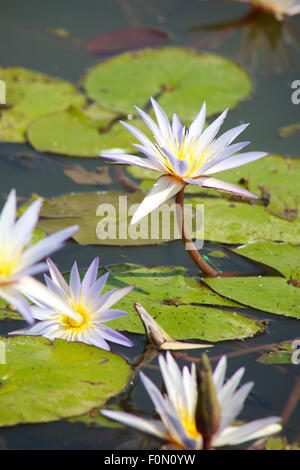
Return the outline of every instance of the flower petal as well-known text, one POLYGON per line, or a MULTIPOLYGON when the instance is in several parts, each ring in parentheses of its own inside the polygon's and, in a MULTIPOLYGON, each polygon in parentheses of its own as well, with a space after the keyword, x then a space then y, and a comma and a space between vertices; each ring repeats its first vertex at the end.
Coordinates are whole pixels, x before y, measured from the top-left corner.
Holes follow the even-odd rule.
POLYGON ((168 435, 164 428, 164 427, 160 421, 148 420, 138 417, 140 416, 135 416, 131 414, 123 412, 111 410, 102 410, 101 414, 110 419, 115 420, 122 423, 126 425, 137 429, 148 434, 153 435, 162 439, 167 439, 168 435))
POLYGON ((114 289, 106 293, 102 296, 101 297, 99 302, 98 303, 98 307, 99 311, 105 311, 109 309, 113 305, 121 299, 131 291, 135 286, 130 285, 132 286, 127 286, 120 288, 114 289))
POLYGON ((206 104, 204 101, 203 104, 197 116, 191 125, 188 132, 188 139, 189 143, 193 138, 196 138, 200 136, 203 130, 205 122, 206 116, 206 104))
POLYGON ((190 184, 194 184, 198 185, 202 187, 208 188, 231 193, 241 196, 251 198, 258 199, 258 197, 250 192, 236 185, 214 178, 204 176, 204 177, 197 179, 191 180, 193 179, 183 179, 190 184))
POLYGON ((157 180, 148 194, 144 199, 136 211, 131 220, 130 224, 135 224, 141 219, 149 213, 154 210, 158 207, 164 202, 176 194, 184 187, 184 183, 174 177, 167 175, 161 175, 157 180))
POLYGON ((53 261, 48 257, 47 256, 46 260, 51 277, 53 281, 56 284, 67 294, 69 294, 69 287, 66 281, 61 273, 53 261))
POLYGON ((82 281, 82 287, 81 285, 82 293, 86 294, 88 290, 92 287, 95 282, 97 278, 98 269, 99 263, 99 257, 96 257, 92 262, 86 272, 82 281))
POLYGON ((98 156, 112 160, 118 163, 124 164, 131 165, 155 171, 159 171, 156 167, 154 163, 148 158, 141 158, 133 155, 121 154, 106 154, 104 153, 98 156))
POLYGON ((165 147, 162 147, 163 152, 165 153, 169 160, 172 168, 175 174, 179 176, 184 176, 187 172, 189 168, 189 165, 187 161, 183 159, 179 160, 175 154, 170 150, 165 147))
POLYGON ((46 305, 52 309, 70 317, 76 321, 81 321, 82 319, 80 315, 69 307, 65 301, 58 296, 53 293, 44 285, 35 279, 29 276, 24 276, 18 282, 18 289, 25 295, 31 296, 35 298, 42 303, 46 305))
POLYGON ((268 153, 264 152, 247 152, 245 153, 237 154, 228 158, 227 158, 212 166, 207 170, 205 171, 205 175, 216 173, 234 168, 244 165, 257 160, 268 155, 268 153))
POLYGON ((133 346, 133 344, 130 340, 120 333, 111 328, 104 325, 100 325, 102 326, 98 329, 100 335, 107 340, 124 346, 131 347, 133 346))
POLYGON ((150 100, 155 113, 158 124, 164 140, 168 140, 170 138, 171 132, 170 124, 167 116, 156 100, 151 97, 150 100))

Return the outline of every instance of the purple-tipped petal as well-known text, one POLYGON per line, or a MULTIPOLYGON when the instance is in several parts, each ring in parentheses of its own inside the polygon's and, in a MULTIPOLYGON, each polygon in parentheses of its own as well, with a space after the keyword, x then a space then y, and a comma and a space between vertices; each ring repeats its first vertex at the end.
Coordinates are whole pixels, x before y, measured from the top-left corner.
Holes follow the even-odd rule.
POLYGON ((52 279, 58 286, 62 288, 65 293, 69 293, 69 287, 66 281, 61 273, 53 261, 48 257, 47 256, 46 260, 50 274, 52 279))
POLYGON ((135 224, 141 219, 149 213, 154 210, 167 200, 179 192, 183 188, 185 184, 181 181, 174 177, 167 175, 161 175, 157 180, 148 194, 144 199, 134 214, 130 223, 131 224, 135 224))
POLYGON ((217 190, 227 192, 241 196, 256 199, 259 197, 246 190, 234 184, 230 183, 214 178, 206 177, 201 177, 203 178, 199 178, 199 180, 195 179, 194 183, 190 182, 190 184, 193 184, 199 185, 203 187, 217 190))
POLYGON ((104 325, 100 325, 102 326, 99 329, 99 334, 109 341, 112 342, 119 344, 123 346, 131 347, 134 345, 133 344, 130 340, 120 333, 116 331, 111 328, 104 325))
POLYGON ((142 158, 131 155, 123 154, 106 154, 104 153, 98 156, 112 160, 118 163, 136 166, 139 167, 156 171, 158 171, 156 167, 152 161, 148 158, 142 158))
MULTIPOLYGON (((104 322, 110 321, 121 317, 124 316, 128 315, 128 313, 122 310, 116 309, 108 309, 110 310, 101 311, 99 314, 99 323, 104 322)), ((98 323, 98 319, 96 322, 98 323)))
POLYGON ((74 298, 74 301, 77 306, 78 303, 80 298, 81 288, 81 282, 79 273, 76 261, 75 261, 71 269, 70 275, 70 279, 69 283, 70 289, 74 298))
POLYGON ((203 130, 206 118, 206 103, 204 102, 197 116, 191 125, 189 129, 188 135, 189 143, 193 138, 198 138, 201 134, 203 130))
POLYGON ((168 139, 170 136, 171 130, 169 121, 167 116, 156 100, 154 100, 151 96, 150 100, 155 113, 159 128, 160 128, 162 135, 164 139, 168 139))
POLYGON ((39 214, 43 200, 39 199, 34 201, 21 216, 16 223, 13 228, 12 233, 12 237, 18 242, 23 243, 24 246, 29 242, 32 236, 33 229, 34 229, 38 221, 39 214))
POLYGON ((231 169, 238 167, 257 160, 268 155, 268 153, 262 152, 246 152, 248 153, 243 153, 235 155, 224 160, 212 166, 207 170, 205 172, 206 175, 212 174, 231 169))
POLYGON ((187 172, 189 168, 189 163, 185 160, 179 160, 175 154, 170 150, 164 147, 162 147, 162 149, 168 158, 170 162, 172 168, 175 174, 179 176, 184 176, 187 172))
POLYGON ((173 115, 172 124, 172 132, 175 142, 177 141, 180 144, 183 134, 183 127, 179 118, 176 113, 173 115))
POLYGON ((125 287, 114 289, 106 293, 103 296, 102 295, 98 304, 98 312, 107 310, 120 300, 132 290, 136 286, 125 286, 125 287))
POLYGON ((99 257, 96 257, 92 262, 87 270, 82 282, 82 293, 86 295, 87 292, 92 286, 95 282, 97 278, 98 269, 99 265, 99 257))

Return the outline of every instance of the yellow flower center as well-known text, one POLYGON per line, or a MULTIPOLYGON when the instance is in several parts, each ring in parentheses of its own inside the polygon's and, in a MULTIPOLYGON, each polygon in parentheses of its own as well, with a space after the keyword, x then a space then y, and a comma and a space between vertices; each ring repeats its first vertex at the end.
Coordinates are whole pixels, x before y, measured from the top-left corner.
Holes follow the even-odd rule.
MULTIPOLYGON (((168 148, 176 155, 179 160, 184 160, 188 163, 189 167, 187 172, 183 177, 189 177, 196 171, 205 163, 210 160, 209 155, 211 150, 210 147, 206 148, 204 151, 200 151, 199 143, 195 137, 189 143, 186 135, 179 144, 177 138, 175 142, 171 140, 169 142, 168 148)), ((170 162, 166 155, 164 154, 163 150, 159 148, 160 153, 164 156, 164 162, 170 172, 174 174, 174 171, 170 162)))
POLYGON ((12 250, 3 245, 0 249, 0 283, 3 283, 5 281, 9 281, 9 278, 14 274, 15 274, 20 263, 21 256, 22 252, 18 250, 17 252, 12 252, 12 250))
POLYGON ((81 316, 81 320, 79 321, 73 319, 66 315, 62 315, 60 320, 62 324, 65 331, 66 338, 71 332, 73 336, 84 330, 91 325, 91 321, 93 318, 92 311, 89 311, 89 304, 85 305, 84 300, 84 296, 81 295, 78 303, 76 305, 74 297, 70 303, 71 308, 77 313, 81 316))

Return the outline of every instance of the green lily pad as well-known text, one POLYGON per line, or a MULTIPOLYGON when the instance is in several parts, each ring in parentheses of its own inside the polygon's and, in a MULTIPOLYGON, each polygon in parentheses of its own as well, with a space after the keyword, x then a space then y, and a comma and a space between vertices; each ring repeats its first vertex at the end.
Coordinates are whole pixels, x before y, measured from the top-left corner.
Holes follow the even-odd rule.
POLYGON ((23 317, 14 310, 12 309, 6 308, 8 304, 7 303, 4 299, 0 299, 0 320, 7 320, 5 319, 14 320, 23 320, 23 317))
POLYGON ((291 343, 289 342, 283 342, 279 344, 278 348, 273 348, 269 351, 262 354, 257 360, 257 362, 260 362, 266 364, 293 364, 292 360, 292 356, 295 352, 295 348, 293 348, 291 343))
MULTIPOLYGON (((135 333, 145 334, 144 328, 133 306, 135 302, 140 303, 172 337, 178 340, 196 339, 208 341, 219 341, 246 338, 264 330, 266 324, 236 312, 227 311, 226 307, 234 307, 236 304, 216 295, 212 291, 195 279, 188 276, 187 271, 182 267, 161 267, 149 268, 137 265, 124 264, 109 267, 110 274, 104 291, 128 285, 135 285, 135 289, 118 302, 115 307, 129 312, 127 316, 106 323, 110 326, 119 330, 135 333), (222 306, 222 308, 209 308, 199 304, 222 306)), ((99 270, 99 275, 104 271, 99 270)))
POLYGON ((279 315, 300 319, 300 288, 289 284, 287 279, 276 277, 259 277, 225 278, 204 279, 204 282, 217 293, 241 304, 252 308, 279 315))
MULTIPOLYGON (((81 110, 74 107, 64 111, 43 116, 36 120, 28 127, 27 136, 30 143, 36 150, 74 157, 99 157, 99 154, 116 149, 120 152, 138 152, 130 145, 135 141, 132 136, 118 121, 114 122, 117 116, 116 114, 97 108, 90 108, 86 110, 81 110)), ((129 121, 130 123, 136 125, 150 136, 150 133, 141 119, 129 121)))
POLYGON ((281 272, 286 278, 293 279, 300 279, 300 248, 286 243, 276 243, 262 240, 238 248, 233 251, 250 259, 265 264, 274 268, 281 272))
MULTIPOLYGON (((157 244, 174 239, 181 238, 172 212, 170 218, 170 228, 155 214, 159 214, 159 210, 152 214, 144 221, 145 235, 143 231, 139 234, 140 228, 136 226, 129 226, 131 216, 145 196, 144 192, 136 192, 131 194, 120 192, 95 192, 91 193, 73 193, 49 199, 45 199, 40 214, 39 227, 47 233, 52 233, 77 223, 81 228, 72 238, 81 244, 114 245, 122 246, 129 245, 150 245, 157 244), (125 209, 125 217, 121 208, 127 205, 131 210, 129 217, 125 209), (149 223, 146 228, 147 219, 149 223)), ((166 203, 168 207, 172 206, 174 201, 170 200, 166 203)))
POLYGON ((227 107, 233 107, 242 99, 248 96, 251 90, 251 78, 237 64, 221 56, 209 54, 202 54, 182 48, 167 48, 158 49, 149 49, 121 54, 97 65, 90 70, 83 79, 83 85, 89 97, 102 106, 126 115, 134 112, 134 105, 144 108, 148 102, 150 96, 160 95, 158 100, 169 116, 175 112, 184 121, 190 121, 195 118, 204 99, 207 103, 209 116, 222 111, 227 107))
POLYGON ((9 426, 21 423, 28 423, 47 422, 82 414, 97 406, 103 406, 108 398, 119 393, 131 377, 131 369, 127 362, 118 355, 81 343, 71 343, 61 340, 56 340, 52 343, 44 338, 21 336, 16 338, 2 339, 6 345, 6 364, 0 365, 0 394, 1 398, 0 421, 0 426, 9 426))
POLYGON ((26 142, 25 132, 28 126, 32 121, 40 116, 58 111, 62 111, 72 105, 81 106, 85 104, 86 100, 85 96, 72 84, 57 78, 21 68, 1 68, 0 73, 1 79, 5 81, 6 85, 7 103, 9 108, 3 111, 0 118, 0 141, 13 142, 26 142))
POLYGON ((300 450, 300 444, 296 442, 295 442, 291 444, 288 443, 286 438, 284 437, 272 437, 267 440, 267 442, 265 446, 265 450, 286 450, 284 451, 291 450, 300 450))
POLYGON ((265 211, 264 206, 257 204, 249 204, 244 202, 232 201, 219 197, 212 197, 212 192, 209 194, 203 192, 203 197, 198 197, 186 198, 186 202, 192 203, 195 206, 204 204, 204 215, 205 219, 204 232, 204 238, 213 242, 240 244, 256 240, 263 239, 278 241, 284 241, 295 244, 300 243, 300 219, 293 222, 279 218, 265 211))
MULTIPOLYGON (((124 427, 122 424, 116 421, 113 421, 103 416, 100 412, 100 408, 95 408, 85 414, 67 419, 71 423, 75 422, 79 422, 84 424, 88 427, 101 427, 116 428, 120 428, 124 427)), ((114 410, 123 411, 120 407, 110 405, 109 408, 114 410)))

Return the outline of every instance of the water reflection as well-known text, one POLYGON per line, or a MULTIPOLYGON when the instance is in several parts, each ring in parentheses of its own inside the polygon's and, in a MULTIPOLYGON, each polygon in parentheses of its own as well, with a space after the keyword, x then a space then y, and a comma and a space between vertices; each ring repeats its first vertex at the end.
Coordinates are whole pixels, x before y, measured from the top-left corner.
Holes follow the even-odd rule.
POLYGON ((281 21, 275 17, 272 13, 261 9, 253 9, 244 16, 234 20, 206 25, 196 26, 189 29, 188 33, 207 33, 191 45, 195 48, 209 47, 215 49, 222 45, 225 40, 229 39, 235 31, 241 30, 242 34, 236 58, 240 62, 252 72, 261 66, 265 72, 269 73, 282 72, 294 66, 292 52, 293 47, 300 51, 300 31, 287 17, 281 21))

